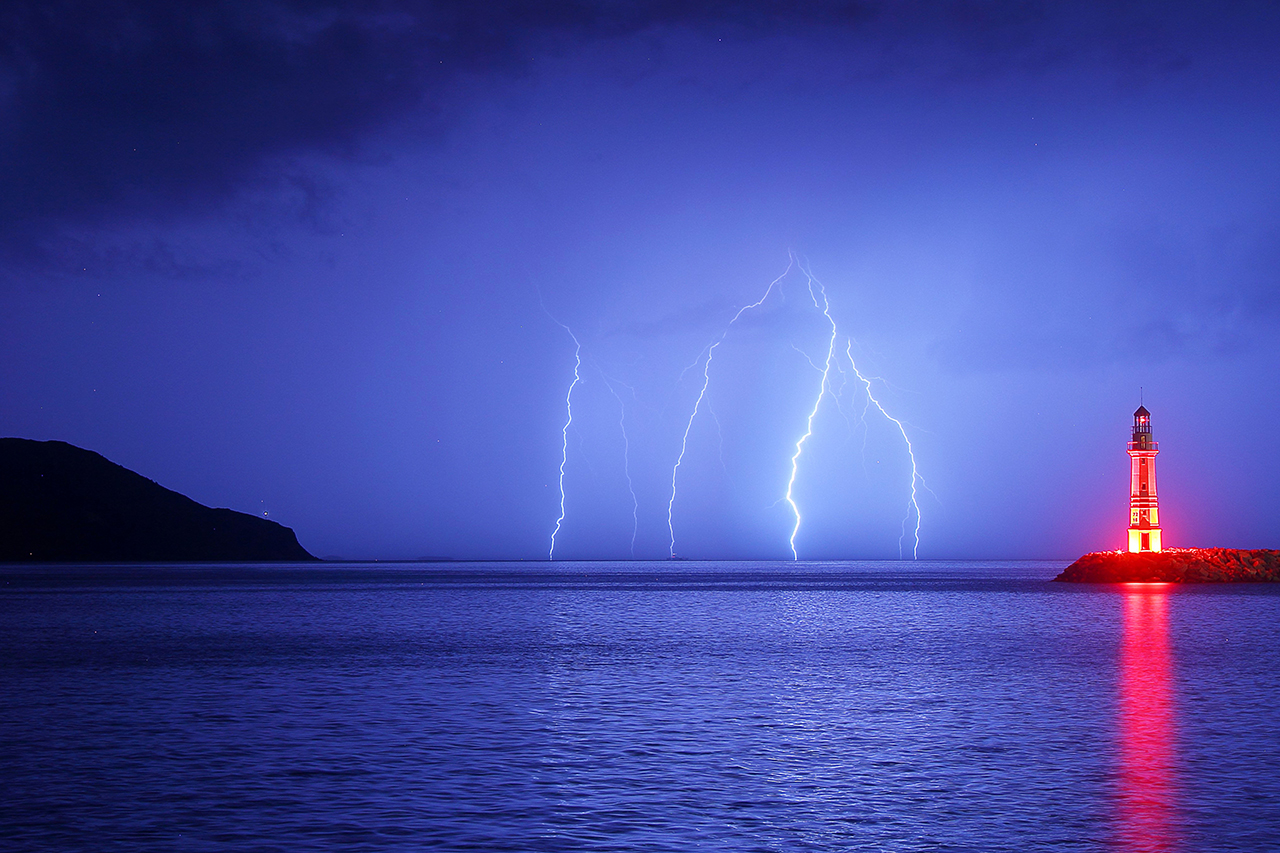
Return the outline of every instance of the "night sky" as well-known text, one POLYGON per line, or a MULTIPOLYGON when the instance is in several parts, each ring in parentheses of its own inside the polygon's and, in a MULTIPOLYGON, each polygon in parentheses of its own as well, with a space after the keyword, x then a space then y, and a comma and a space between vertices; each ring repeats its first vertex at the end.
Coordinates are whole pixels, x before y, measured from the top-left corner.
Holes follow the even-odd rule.
MULTIPOLYGON (((1280 12, 1271 3, 785 2, 33 2, 9 0, 0 18, 0 434, 79 444, 206 504, 262 514, 291 527, 313 554, 352 558, 546 558, 557 517, 567 394, 581 356, 564 461, 565 510, 556 558, 665 558, 671 481, 710 345, 720 340, 678 475, 672 521, 680 556, 791 559, 790 462, 816 400, 832 328, 813 300, 806 270, 825 290, 841 359, 846 349, 912 443, 921 476, 919 558, 1065 558, 1126 543, 1129 421, 1142 393, 1161 447, 1159 485, 1166 546, 1280 547, 1280 143, 1280 12)), ((911 557, 911 468, 901 432, 869 404, 847 361, 837 359, 795 471, 801 560, 911 557)))

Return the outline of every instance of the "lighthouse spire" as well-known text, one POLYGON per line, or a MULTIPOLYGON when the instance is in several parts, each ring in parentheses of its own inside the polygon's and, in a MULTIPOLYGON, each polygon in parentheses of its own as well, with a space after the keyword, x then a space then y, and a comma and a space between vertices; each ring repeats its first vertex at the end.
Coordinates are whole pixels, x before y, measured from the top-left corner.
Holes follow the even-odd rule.
POLYGON ((1150 413, 1140 401, 1140 406, 1134 413, 1131 439, 1128 445, 1128 453, 1131 458, 1131 482, 1130 523, 1128 531, 1128 551, 1132 553, 1141 552, 1158 552, 1162 550, 1156 486, 1155 458, 1159 451, 1158 444, 1152 440, 1150 413))

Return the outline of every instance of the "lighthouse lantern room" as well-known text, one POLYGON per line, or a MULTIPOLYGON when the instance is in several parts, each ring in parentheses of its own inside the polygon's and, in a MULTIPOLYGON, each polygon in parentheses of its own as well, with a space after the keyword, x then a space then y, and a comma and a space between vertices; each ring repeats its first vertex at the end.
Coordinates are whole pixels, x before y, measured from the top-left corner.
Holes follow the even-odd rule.
POLYGON ((1128 531, 1128 552, 1161 552, 1161 531, 1159 520, 1156 482, 1155 459, 1158 452, 1158 444, 1152 440, 1149 410, 1141 405, 1134 413, 1131 440, 1128 444, 1128 453, 1131 458, 1131 482, 1130 523, 1128 531))

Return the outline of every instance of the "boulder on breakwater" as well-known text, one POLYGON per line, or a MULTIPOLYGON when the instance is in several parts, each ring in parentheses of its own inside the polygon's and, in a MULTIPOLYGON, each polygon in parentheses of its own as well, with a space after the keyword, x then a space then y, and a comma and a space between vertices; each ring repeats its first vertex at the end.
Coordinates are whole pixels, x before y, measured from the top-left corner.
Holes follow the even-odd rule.
POLYGON ((1056 577, 1054 581, 1093 583, 1155 582, 1192 583, 1280 582, 1280 551, 1263 549, 1196 548, 1176 548, 1155 552, 1134 553, 1109 551, 1089 553, 1079 558, 1056 577))

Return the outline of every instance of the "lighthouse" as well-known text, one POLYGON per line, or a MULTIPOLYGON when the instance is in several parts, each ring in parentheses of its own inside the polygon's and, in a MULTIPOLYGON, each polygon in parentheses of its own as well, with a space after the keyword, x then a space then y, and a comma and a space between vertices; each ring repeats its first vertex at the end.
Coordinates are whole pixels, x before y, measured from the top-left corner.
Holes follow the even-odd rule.
POLYGON ((1128 453, 1131 458, 1131 482, 1130 523, 1128 531, 1128 552, 1161 552, 1161 530, 1159 522, 1155 466, 1155 458, 1158 452, 1158 444, 1152 440, 1149 410, 1141 406, 1134 412, 1131 440, 1128 444, 1128 453))

